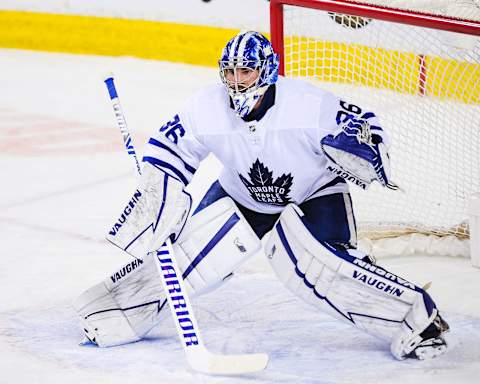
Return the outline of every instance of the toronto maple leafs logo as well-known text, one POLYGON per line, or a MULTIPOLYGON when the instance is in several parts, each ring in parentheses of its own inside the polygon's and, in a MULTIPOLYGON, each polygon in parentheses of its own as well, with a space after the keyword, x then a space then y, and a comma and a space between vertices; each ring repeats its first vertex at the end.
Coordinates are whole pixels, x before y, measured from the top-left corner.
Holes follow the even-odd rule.
POLYGON ((242 175, 239 174, 240 179, 250 192, 251 196, 255 201, 275 205, 284 206, 291 202, 289 194, 293 179, 290 173, 286 175, 284 174, 273 181, 273 173, 257 159, 252 166, 248 174, 250 181, 242 175))

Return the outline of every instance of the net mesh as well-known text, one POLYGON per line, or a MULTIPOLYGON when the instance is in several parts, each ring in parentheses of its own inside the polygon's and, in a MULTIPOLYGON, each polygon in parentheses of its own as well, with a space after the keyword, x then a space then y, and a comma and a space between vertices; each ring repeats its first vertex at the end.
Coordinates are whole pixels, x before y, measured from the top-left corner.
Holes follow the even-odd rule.
MULTIPOLYGON (((385 129, 392 138, 391 157, 393 180, 403 191, 391 191, 374 184, 367 192, 351 187, 360 237, 380 238, 410 233, 419 233, 468 237, 467 203, 471 194, 480 190, 480 42, 477 36, 457 33, 292 6, 284 6, 285 76, 306 78, 352 102, 376 113, 385 129)), ((462 9, 461 17, 469 19, 477 8, 470 0, 470 14, 462 9)))
POLYGON ((376 5, 407 10, 437 15, 469 20, 480 20, 480 0, 369 0, 367 1, 359 1, 359 3, 376 5))

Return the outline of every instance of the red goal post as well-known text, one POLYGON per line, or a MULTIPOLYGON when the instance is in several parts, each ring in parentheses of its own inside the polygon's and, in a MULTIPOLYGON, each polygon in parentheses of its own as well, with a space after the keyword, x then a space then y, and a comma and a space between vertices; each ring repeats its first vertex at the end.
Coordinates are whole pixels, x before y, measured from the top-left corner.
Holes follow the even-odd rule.
MULTIPOLYGON (((293 77, 302 77, 315 82, 343 97, 377 113, 385 129, 393 137, 391 150, 394 179, 405 192, 387 192, 374 185, 366 192, 351 188, 360 235, 368 239, 382 239, 400 236, 421 237, 451 238, 455 241, 468 238, 468 202, 472 194, 480 192, 480 9, 477 0, 437 0, 435 9, 421 8, 416 1, 384 0, 357 1, 337 0, 270 0, 271 39, 275 50, 280 56, 280 74, 293 77), (387 5, 395 3, 395 9, 387 5)), ((424 245, 418 247, 429 253, 469 253, 463 244, 456 250, 426 249, 424 245)), ((409 245, 409 251, 416 247, 409 245)))

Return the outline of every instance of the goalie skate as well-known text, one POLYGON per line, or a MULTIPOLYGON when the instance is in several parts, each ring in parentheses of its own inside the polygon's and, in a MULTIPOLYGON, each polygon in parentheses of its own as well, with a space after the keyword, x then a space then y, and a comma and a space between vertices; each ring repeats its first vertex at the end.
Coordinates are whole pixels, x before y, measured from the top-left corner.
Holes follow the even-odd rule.
POLYGON ((410 353, 406 354, 405 358, 415 358, 421 360, 425 360, 434 358, 446 352, 448 348, 448 346, 442 334, 449 330, 449 326, 438 314, 435 319, 424 331, 414 338, 411 341, 408 349, 412 349, 410 353))

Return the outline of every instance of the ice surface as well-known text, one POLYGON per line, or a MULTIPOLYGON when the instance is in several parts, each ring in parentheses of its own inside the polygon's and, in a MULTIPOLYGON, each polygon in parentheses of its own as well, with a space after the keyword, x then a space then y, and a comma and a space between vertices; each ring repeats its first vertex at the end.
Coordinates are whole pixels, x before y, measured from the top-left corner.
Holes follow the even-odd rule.
MULTIPOLYGON (((225 383, 453 383, 477 383, 480 372, 480 271, 471 267, 469 260, 418 256, 384 260, 384 265, 420 284, 432 281, 431 291, 453 329, 448 336, 452 351, 438 359, 426 362, 394 360, 383 343, 317 312, 295 298, 276 281, 264 260, 257 258, 221 288, 193 302, 206 343, 212 352, 233 353, 266 352, 270 354, 270 364, 264 372, 235 378, 205 376, 189 371, 171 319, 152 331, 147 340, 126 346, 104 349, 77 346, 82 334, 70 304, 76 296, 128 260, 127 256, 106 243, 103 236, 136 181, 114 120, 101 76, 112 70, 117 78, 117 88, 139 153, 149 133, 170 117, 193 91, 208 83, 218 81, 217 70, 134 59, 38 53, 0 49, 0 159, 1 181, 0 220, 1 257, 0 282, 0 383, 225 383)), ((192 191, 196 200, 219 171, 219 164, 211 157, 201 166, 192 191)))

